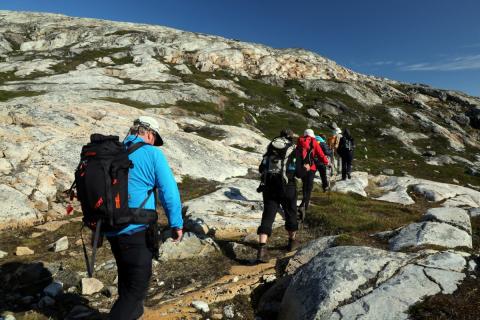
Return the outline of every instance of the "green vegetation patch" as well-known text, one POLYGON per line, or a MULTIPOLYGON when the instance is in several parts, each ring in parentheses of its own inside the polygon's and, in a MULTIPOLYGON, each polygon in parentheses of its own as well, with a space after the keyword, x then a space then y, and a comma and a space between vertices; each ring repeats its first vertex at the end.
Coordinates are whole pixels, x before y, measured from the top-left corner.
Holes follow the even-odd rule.
POLYGON ((101 98, 98 100, 102 100, 111 102, 118 103, 129 106, 139 109, 156 108, 161 108, 168 107, 165 105, 153 105, 134 100, 123 98, 118 98, 104 97, 106 98, 101 98))
POLYGON ((72 57, 68 57, 70 53, 69 52, 65 52, 64 56, 67 57, 64 61, 56 65, 51 67, 55 72, 57 74, 66 73, 73 70, 79 65, 88 61, 92 61, 98 58, 111 55, 112 54, 126 50, 123 48, 113 48, 109 49, 87 50, 82 52, 72 57))
POLYGON ((310 228, 319 229, 324 234, 361 233, 372 233, 394 229, 417 220, 418 220, 425 211, 424 205, 412 205, 408 206, 381 201, 365 198, 359 195, 351 194, 343 194, 331 192, 327 193, 313 192, 310 211, 307 215, 306 220, 310 228))
POLYGON ((141 34, 144 32, 137 30, 118 30, 116 31, 107 35, 116 35, 120 36, 130 34, 141 34))
POLYGON ((296 133, 301 135, 308 125, 307 119, 301 116, 289 113, 277 112, 265 112, 260 115, 257 119, 257 126, 268 138, 272 138, 278 135, 281 129, 285 128, 289 128, 296 133))
POLYGON ((183 177, 182 182, 178 184, 181 196, 183 202, 209 194, 217 190, 220 185, 219 183, 214 181, 203 178, 195 178, 187 175, 183 177))
POLYGON ((188 126, 183 128, 184 131, 190 133, 194 132, 200 136, 211 140, 221 140, 226 137, 226 132, 223 130, 216 128, 212 126, 194 127, 190 127, 188 126))
POLYGON ((0 101, 7 101, 7 100, 19 97, 28 97, 35 96, 43 94, 43 92, 33 91, 8 91, 0 90, 0 101))
POLYGON ((128 55, 128 56, 121 58, 111 58, 115 65, 120 65, 133 63, 133 57, 128 55))

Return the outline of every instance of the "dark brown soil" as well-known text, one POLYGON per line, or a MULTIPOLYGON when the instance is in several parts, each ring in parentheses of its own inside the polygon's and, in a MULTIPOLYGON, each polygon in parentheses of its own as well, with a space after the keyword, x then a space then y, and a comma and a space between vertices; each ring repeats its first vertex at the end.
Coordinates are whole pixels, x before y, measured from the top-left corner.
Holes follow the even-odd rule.
POLYGON ((469 277, 464 280, 455 293, 446 295, 441 294, 430 297, 424 301, 414 306, 410 310, 411 318, 417 320, 450 320, 454 319, 459 320, 478 320, 480 317, 480 273, 478 272, 474 276, 477 278, 469 277))

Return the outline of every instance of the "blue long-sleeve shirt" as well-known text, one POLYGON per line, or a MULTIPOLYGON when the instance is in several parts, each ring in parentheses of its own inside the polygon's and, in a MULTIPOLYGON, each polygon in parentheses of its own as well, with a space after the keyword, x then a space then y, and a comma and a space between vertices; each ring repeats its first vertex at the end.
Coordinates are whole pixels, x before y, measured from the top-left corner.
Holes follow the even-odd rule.
MULTIPOLYGON (((158 191, 158 196, 168 219, 170 227, 175 228, 182 228, 183 226, 181 203, 178 187, 168 163, 162 151, 158 148, 151 145, 144 145, 128 156, 133 163, 133 167, 129 171, 128 189, 129 197, 129 208, 139 208, 147 196, 149 191, 156 187, 158 191)), ((118 232, 105 234, 111 236, 123 234, 131 234, 146 229, 145 225, 131 224, 118 232)), ((124 142, 127 147, 139 142, 145 142, 142 138, 133 135, 129 135, 124 142)), ((155 209, 155 196, 151 194, 144 206, 144 209, 155 209)))

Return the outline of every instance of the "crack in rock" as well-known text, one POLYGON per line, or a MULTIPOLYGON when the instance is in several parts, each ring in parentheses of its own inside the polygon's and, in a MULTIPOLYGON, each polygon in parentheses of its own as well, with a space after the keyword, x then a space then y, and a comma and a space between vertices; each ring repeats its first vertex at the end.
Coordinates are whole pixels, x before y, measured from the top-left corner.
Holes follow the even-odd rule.
POLYGON ((437 282, 434 278, 427 274, 426 269, 427 268, 422 268, 423 273, 427 279, 434 283, 434 284, 438 285, 439 289, 440 287, 441 292, 444 292, 445 290, 441 284, 437 282))
POLYGON ((428 220, 423 221, 426 223, 431 222, 435 222, 445 224, 447 224, 451 226, 466 232, 470 235, 471 235, 471 229, 469 230, 463 226, 459 225, 449 221, 444 221, 435 217, 428 217, 428 220))

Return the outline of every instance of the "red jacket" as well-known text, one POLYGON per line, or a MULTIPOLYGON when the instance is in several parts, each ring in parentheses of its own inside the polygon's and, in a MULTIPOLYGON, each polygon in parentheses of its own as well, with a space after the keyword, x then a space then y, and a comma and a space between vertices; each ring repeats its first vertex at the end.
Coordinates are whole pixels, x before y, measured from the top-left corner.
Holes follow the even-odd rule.
MULTIPOLYGON (((304 159, 307 155, 308 150, 313 147, 311 155, 311 160, 315 158, 319 159, 322 162, 326 165, 329 163, 327 158, 324 154, 319 144, 316 140, 316 139, 309 136, 304 136, 299 138, 297 144, 297 148, 301 148, 302 152, 302 158, 304 159)), ((312 171, 316 171, 317 169, 314 161, 311 161, 310 169, 312 171)))

